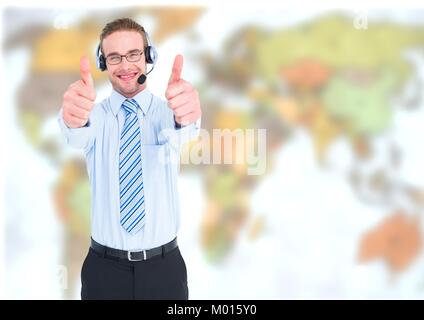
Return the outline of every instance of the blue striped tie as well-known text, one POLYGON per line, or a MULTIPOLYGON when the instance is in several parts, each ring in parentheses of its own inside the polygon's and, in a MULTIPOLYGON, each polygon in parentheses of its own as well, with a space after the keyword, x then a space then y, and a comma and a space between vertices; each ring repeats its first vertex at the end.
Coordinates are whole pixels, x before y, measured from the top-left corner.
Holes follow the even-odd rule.
POLYGON ((141 145, 140 128, 137 113, 138 104, 134 99, 128 100, 127 98, 122 105, 126 113, 125 122, 121 136, 120 143, 119 177, 120 183, 120 222, 126 231, 132 234, 136 233, 144 226, 145 218, 144 188, 143 183, 141 161, 141 145))

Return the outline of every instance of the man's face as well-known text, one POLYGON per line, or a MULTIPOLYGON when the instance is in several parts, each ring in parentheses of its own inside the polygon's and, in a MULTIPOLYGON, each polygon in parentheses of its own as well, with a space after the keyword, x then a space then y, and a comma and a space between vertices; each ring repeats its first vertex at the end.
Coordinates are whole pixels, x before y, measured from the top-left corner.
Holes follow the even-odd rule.
MULTIPOLYGON (((134 96, 145 88, 146 84, 140 85, 137 81, 138 77, 146 71, 145 53, 143 53, 139 61, 135 62, 128 62, 126 58, 122 57, 121 63, 113 65, 107 62, 107 68, 108 76, 114 89, 129 99, 134 96)), ((126 55, 137 50, 144 52, 144 47, 143 38, 141 34, 135 31, 117 31, 104 38, 102 47, 105 58, 114 55, 126 55)))

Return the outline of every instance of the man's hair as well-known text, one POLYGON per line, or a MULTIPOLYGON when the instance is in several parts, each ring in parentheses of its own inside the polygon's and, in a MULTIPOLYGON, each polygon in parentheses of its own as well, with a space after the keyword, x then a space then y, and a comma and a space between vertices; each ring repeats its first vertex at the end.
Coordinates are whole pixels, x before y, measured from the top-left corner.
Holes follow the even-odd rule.
POLYGON ((113 20, 113 21, 106 24, 102 31, 100 35, 100 47, 103 53, 103 46, 102 48, 103 41, 107 36, 115 32, 120 31, 134 31, 138 32, 142 35, 144 46, 145 49, 148 45, 146 35, 144 28, 139 24, 133 20, 129 18, 118 18, 120 19, 113 20))

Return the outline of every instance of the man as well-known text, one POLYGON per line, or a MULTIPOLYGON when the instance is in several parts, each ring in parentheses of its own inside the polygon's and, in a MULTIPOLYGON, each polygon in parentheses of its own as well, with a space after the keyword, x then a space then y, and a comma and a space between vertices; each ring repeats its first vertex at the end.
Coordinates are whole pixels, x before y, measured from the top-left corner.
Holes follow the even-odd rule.
POLYGON ((176 237, 180 222, 177 184, 179 148, 182 143, 197 136, 200 128, 201 109, 198 94, 191 84, 181 78, 183 59, 181 55, 176 56, 166 92, 166 102, 148 92, 145 75, 147 63, 152 63, 152 49, 143 27, 129 18, 115 20, 107 24, 101 33, 98 58, 101 69, 106 70, 113 88, 111 96, 96 105, 94 84, 87 57, 81 58, 80 65, 81 79, 71 84, 65 93, 58 120, 63 134, 70 145, 84 150, 92 194, 91 217, 91 245, 81 271, 81 299, 188 299, 187 271, 185 263, 177 245, 176 237))

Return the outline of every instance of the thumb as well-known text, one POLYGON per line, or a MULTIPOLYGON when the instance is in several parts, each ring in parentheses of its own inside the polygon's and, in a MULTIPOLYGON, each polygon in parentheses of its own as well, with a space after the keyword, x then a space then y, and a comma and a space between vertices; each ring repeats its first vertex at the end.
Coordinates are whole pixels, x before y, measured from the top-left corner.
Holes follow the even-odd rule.
POLYGON ((89 61, 87 57, 83 56, 80 60, 80 72, 81 78, 86 85, 92 87, 90 88, 94 88, 94 84, 92 76, 90 70, 90 65, 89 61))
POLYGON ((171 76, 170 76, 168 84, 170 84, 172 83, 180 80, 183 64, 183 56, 179 54, 175 58, 172 70, 171 76))

